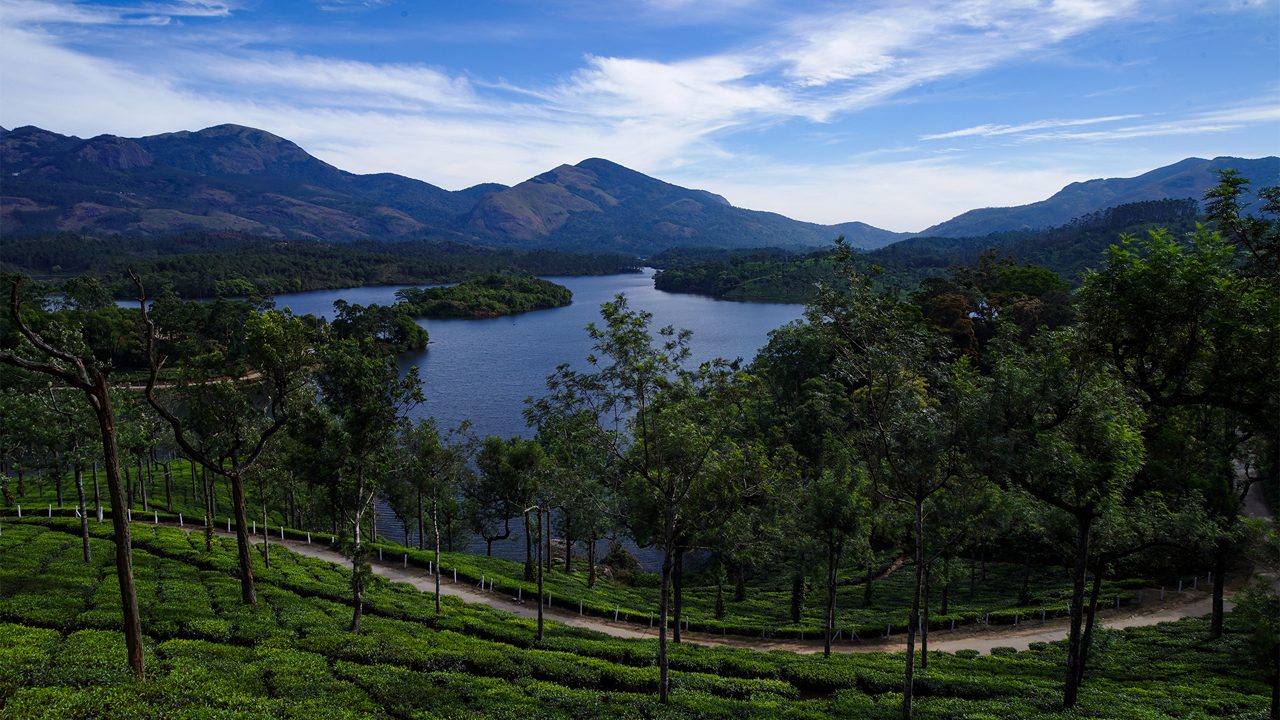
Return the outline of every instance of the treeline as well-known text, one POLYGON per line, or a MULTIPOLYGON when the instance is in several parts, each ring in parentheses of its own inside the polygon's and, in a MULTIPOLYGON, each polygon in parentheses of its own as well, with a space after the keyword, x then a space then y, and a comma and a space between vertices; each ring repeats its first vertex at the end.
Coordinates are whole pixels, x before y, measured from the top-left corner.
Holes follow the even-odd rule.
POLYGON ((536 275, 595 275, 635 271, 635 258, 613 254, 578 254, 553 250, 496 249, 443 241, 371 242, 336 244, 306 240, 284 241, 239 234, 199 232, 154 238, 119 236, 93 236, 68 233, 11 238, 0 244, 0 268, 46 279, 88 274, 103 280, 113 297, 130 298, 134 291, 124 272, 132 268, 156 288, 167 286, 183 297, 267 296, 280 293, 381 284, 409 284, 454 282, 475 274, 513 271, 536 275))
MULTIPOLYGON (((804 321, 778 329, 749 368, 720 360, 690 367, 689 333, 661 327, 621 296, 603 305, 585 364, 560 366, 547 380, 547 393, 526 405, 530 438, 477 438, 406 418, 422 397, 416 369, 404 373, 377 339, 273 311, 248 313, 230 333, 158 305, 143 321, 143 353, 154 374, 171 357, 179 380, 132 395, 110 392, 110 368, 85 352, 83 320, 33 312, 13 318, 0 357, 8 366, 0 447, 6 463, 38 461, 76 466, 78 512, 86 517, 82 468, 101 457, 110 489, 117 558, 131 553, 125 511, 133 483, 121 471, 171 440, 210 477, 230 486, 238 545, 237 573, 244 604, 257 602, 248 515, 275 511, 297 529, 331 531, 351 562, 351 631, 361 631, 376 500, 383 499, 436 546, 430 561, 438 568, 442 523, 459 520, 487 541, 510 537, 513 523, 525 526, 526 576, 537 586, 539 614, 553 535, 568 549, 585 542, 591 569, 594 539, 620 534, 659 552, 657 695, 670 699, 670 643, 681 640, 687 557, 704 553, 720 585, 742 587, 765 572, 790 578, 794 619, 810 587, 822 595, 829 652, 841 572, 853 567, 871 583, 886 557, 911 574, 902 675, 903 716, 911 717, 916 672, 927 670, 936 596, 946 606, 958 559, 986 555, 1066 569, 1071 588, 1061 707, 1071 709, 1108 643, 1095 617, 1103 581, 1123 575, 1211 570, 1213 607, 1206 643, 1222 637, 1226 576, 1247 566, 1261 533, 1241 517, 1250 485, 1280 472, 1280 377, 1273 371, 1280 361, 1280 189, 1265 189, 1266 219, 1240 216, 1241 181, 1228 173, 1208 202, 1211 225, 1183 242, 1162 231, 1117 242, 1075 292, 1053 272, 987 257, 924 285, 912 297, 875 284, 843 246, 832 256, 835 277, 808 306, 804 321), (83 392, 49 393, 49 379, 83 392), (256 486, 258 505, 247 507, 247 486, 256 486)), ((1275 687, 1280 638, 1274 622, 1280 599, 1266 582, 1254 582, 1236 596, 1236 618, 1250 635, 1248 664, 1275 687)), ((132 577, 122 559, 118 571, 130 657, 143 675, 142 637, 132 577)))
MULTIPOLYGON (((1128 204, 1085 215, 1064 226, 1047 229, 997 233, 978 238, 912 238, 855 256, 851 261, 862 271, 876 274, 879 284, 907 289, 914 288, 927 278, 942 277, 950 267, 973 265, 981 255, 993 252, 1027 265, 1039 265, 1058 273, 1074 286, 1079 284, 1088 268, 1096 266, 1105 249, 1121 235, 1140 235, 1161 227, 1180 238, 1193 230, 1199 217, 1195 200, 1154 200, 1128 204)), ((655 286, 664 291, 702 294, 724 299, 781 302, 810 302, 815 296, 815 283, 832 280, 839 274, 829 251, 799 255, 776 250, 729 252, 702 249, 659 258, 663 269, 655 276, 655 286)))

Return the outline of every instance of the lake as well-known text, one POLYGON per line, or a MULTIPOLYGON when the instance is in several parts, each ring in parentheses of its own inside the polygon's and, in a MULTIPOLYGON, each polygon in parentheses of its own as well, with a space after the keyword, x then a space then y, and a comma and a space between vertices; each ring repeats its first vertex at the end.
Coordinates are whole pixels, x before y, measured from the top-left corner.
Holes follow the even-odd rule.
MULTIPOLYGON (((653 288, 651 269, 640 273, 587 277, 548 277, 574 292, 571 306, 491 319, 469 320, 419 320, 431 336, 427 350, 402 356, 402 367, 419 366, 426 402, 413 412, 414 416, 434 416, 442 429, 456 426, 462 419, 470 419, 476 435, 530 435, 522 415, 525 398, 544 394, 546 377, 562 362, 583 366, 592 344, 584 326, 600 320, 599 306, 623 292, 633 308, 653 313, 653 331, 667 324, 691 330, 691 361, 697 363, 717 357, 750 361, 767 340, 768 332, 802 316, 801 305, 730 302, 692 295, 661 292, 653 288)), ((277 295, 276 307, 290 307, 295 313, 331 317, 333 301, 341 299, 354 304, 391 304, 401 286, 381 286, 277 295)))
MULTIPOLYGON (((692 330, 690 362, 695 364, 718 357, 750 361, 766 342, 770 331, 802 316, 801 305, 730 302, 694 295, 666 293, 653 288, 651 268, 641 273, 587 277, 548 277, 574 292, 571 306, 491 319, 467 320, 418 320, 431 334, 427 350, 402 356, 401 367, 419 366, 426 402, 411 412, 411 416, 434 416, 443 431, 468 418, 476 435, 530 435, 522 415, 526 398, 544 394, 546 377, 562 362, 584 367, 592 343, 584 327, 600 319, 599 306, 623 292, 632 308, 653 313, 652 331, 666 325, 692 330)), ((397 290, 406 286, 379 286, 278 295, 275 299, 277 308, 289 308, 295 313, 331 317, 333 301, 341 299, 353 304, 392 304, 397 290)), ((524 547, 519 520, 513 521, 511 538, 493 543, 494 556, 522 562, 524 547)), ((378 503, 379 532, 398 542, 403 539, 402 526, 385 503, 378 503)), ((627 542, 626 546, 647 570, 658 569, 660 554, 627 542)), ((484 542, 475 537, 462 549, 483 554, 484 542)), ((410 542, 416 542, 416 532, 410 532, 410 542)), ((601 554, 607 549, 602 541, 601 554)))

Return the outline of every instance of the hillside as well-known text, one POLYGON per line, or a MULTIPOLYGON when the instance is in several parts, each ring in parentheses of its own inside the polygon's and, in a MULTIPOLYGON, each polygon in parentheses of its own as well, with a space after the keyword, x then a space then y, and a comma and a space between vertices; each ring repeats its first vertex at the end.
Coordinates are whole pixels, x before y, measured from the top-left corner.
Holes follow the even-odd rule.
MULTIPOLYGON (((867 273, 875 270, 882 283, 910 289, 926 278, 942 275, 949 267, 974 264, 985 251, 994 250, 1000 256, 1014 257, 1019 263, 1045 266, 1073 284, 1080 282, 1086 269, 1099 266, 1106 248, 1115 243, 1122 234, 1141 235, 1154 228, 1165 228, 1179 236, 1192 230, 1199 217, 1194 199, 1136 202, 1081 216, 1063 225, 1047 229, 1001 232, 978 237, 914 237, 854 256, 854 262, 867 273)), ((812 301, 817 282, 833 280, 837 271, 829 253, 821 252, 799 255, 767 251, 727 253, 685 251, 659 256, 666 261, 655 278, 655 286, 664 291, 702 294, 725 299, 800 303, 812 301)))
POLYGON ((930 237, 975 237, 997 232, 1045 228, 1065 224, 1078 217, 1123 204, 1166 199, 1202 199, 1207 190, 1217 184, 1219 170, 1234 168, 1251 181, 1251 190, 1275 184, 1280 176, 1280 157, 1272 156, 1258 159, 1219 157, 1213 159, 1189 158, 1132 178, 1111 178, 1072 183, 1045 200, 1021 206, 975 209, 923 230, 919 235, 930 237))
POLYGON ((390 172, 357 176, 315 158, 293 142, 261 130, 235 125, 221 125, 194 132, 185 131, 138 138, 103 135, 85 140, 29 126, 0 132, 0 161, 5 169, 0 201, 0 228, 8 235, 57 232, 154 236, 194 231, 230 231, 280 239, 314 239, 335 242, 418 239, 451 240, 471 243, 622 251, 641 255, 681 246, 748 247, 767 245, 806 247, 824 245, 843 232, 863 248, 877 247, 905 236, 858 223, 829 227, 735 207, 716 194, 672 185, 605 160, 591 158, 576 165, 563 165, 510 188, 492 182, 453 192, 390 172))
MULTIPOLYGON (((134 524, 135 570, 147 592, 139 598, 147 639, 148 681, 130 681, 122 639, 118 599, 112 596, 110 524, 93 525, 92 563, 83 563, 74 524, 66 520, 15 523, 8 517, 0 543, 0 578, 0 707, 7 717, 292 717, 761 718, 894 717, 901 684, 900 654, 876 653, 821 656, 674 645, 672 704, 663 706, 652 695, 657 679, 653 640, 620 640, 551 622, 544 642, 534 642, 532 621, 446 597, 438 615, 428 594, 374 577, 370 585, 363 633, 346 630, 348 574, 342 568, 273 547, 271 568, 261 568, 260 603, 251 607, 238 603, 234 542, 218 541, 206 551, 198 532, 188 536, 180 529, 134 524)), ((1237 661, 1247 638, 1233 627, 1223 643, 1203 644, 1204 620, 1110 633, 1079 711, 1090 717, 1248 715, 1265 711, 1267 687, 1237 661)), ((936 654, 920 676, 919 717, 1063 717, 1056 711, 1057 675, 1065 656, 1060 643, 1040 644, 1025 652, 936 654)))

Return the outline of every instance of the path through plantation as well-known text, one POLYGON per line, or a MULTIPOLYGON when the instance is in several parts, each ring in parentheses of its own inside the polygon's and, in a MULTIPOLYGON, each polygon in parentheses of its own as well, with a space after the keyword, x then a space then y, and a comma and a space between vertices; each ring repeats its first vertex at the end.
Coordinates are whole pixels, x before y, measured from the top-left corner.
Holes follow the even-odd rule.
MULTIPOLYGON (((1058 618, 1042 622, 1033 619, 1014 626, 962 626, 953 631, 931 631, 929 649, 951 652, 969 648, 984 653, 1001 646, 1025 649, 1032 643, 1066 639, 1069 618, 1058 618)), ((1146 590, 1143 604, 1098 612, 1102 627, 1117 629, 1150 625, 1209 614, 1211 597, 1205 591, 1166 592, 1165 602, 1156 601, 1159 590, 1146 590)), ((452 583, 447 570, 441 579, 441 593, 467 602, 480 603, 527 618, 536 618, 537 603, 531 598, 522 602, 504 592, 483 591, 465 582, 452 583)), ((774 640, 683 631, 683 641, 693 644, 728 646, 766 651, 784 650, 802 653, 822 652, 822 639, 806 640, 782 639, 774 640)), ((657 629, 623 622, 613 622, 556 606, 553 596, 553 607, 545 611, 546 619, 570 626, 589 629, 619 638, 641 639, 657 637, 657 629)), ((372 572, 391 581, 407 583, 426 593, 434 592, 435 580, 426 570, 404 567, 397 561, 372 559, 372 572)), ((845 640, 833 643, 833 652, 895 652, 905 648, 905 633, 886 638, 879 637, 856 641, 845 640)), ((349 561, 340 554, 324 545, 302 541, 272 539, 271 544, 285 547, 302 555, 349 567, 349 561)), ((234 534, 219 530, 217 534, 231 538, 234 534)))

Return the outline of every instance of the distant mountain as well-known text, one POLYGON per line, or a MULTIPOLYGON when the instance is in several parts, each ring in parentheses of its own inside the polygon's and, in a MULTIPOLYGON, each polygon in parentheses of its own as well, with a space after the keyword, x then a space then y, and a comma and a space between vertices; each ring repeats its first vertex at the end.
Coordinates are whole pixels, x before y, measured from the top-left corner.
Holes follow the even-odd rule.
POLYGON ((4 169, 0 193, 0 220, 6 232, 71 231, 157 235, 189 230, 240 231, 269 237, 312 238, 340 241, 416 237, 455 238, 454 229, 478 199, 475 190, 453 192, 399 175, 353 175, 314 158, 292 142, 260 130, 233 125, 220 125, 196 132, 178 132, 134 139, 105 135, 83 140, 27 126, 0 134, 0 162, 4 169))
POLYGON ((847 228, 855 236, 849 239, 859 247, 874 248, 908 236, 859 223, 827 226, 792 220, 781 215, 733 207, 725 198, 707 191, 690 189, 663 182, 607 160, 593 158, 574 165, 563 165, 510 188, 484 196, 471 212, 466 229, 480 236, 501 237, 583 250, 621 251, 648 254, 675 247, 717 247, 722 248, 826 246, 847 228))
POLYGON ((600 158, 561 166, 513 187, 485 183, 456 192, 392 173, 356 175, 320 161, 290 141, 261 130, 235 125, 221 125, 194 132, 183 131, 139 138, 104 135, 85 140, 28 126, 0 132, 0 229, 9 234, 60 231, 157 235, 193 230, 234 231, 276 238, 309 238, 343 242, 366 240, 441 239, 484 244, 622 251, 645 255, 674 247, 808 247, 825 245, 842 232, 856 247, 875 248, 908 236, 859 223, 826 226, 792 220, 780 215, 737 208, 713 193, 668 184, 600 158))
POLYGON ((1063 225, 1080 216, 1124 204, 1155 200, 1184 199, 1202 200, 1206 190, 1218 184, 1218 170, 1234 168, 1251 181, 1250 189, 1256 192, 1259 188, 1280 183, 1280 157, 1271 156, 1259 159, 1220 157, 1210 160, 1191 158, 1130 178, 1097 179, 1070 184, 1046 200, 1020 206, 971 210, 921 232, 918 236, 955 238, 984 236, 996 232, 1037 229, 1063 225))

